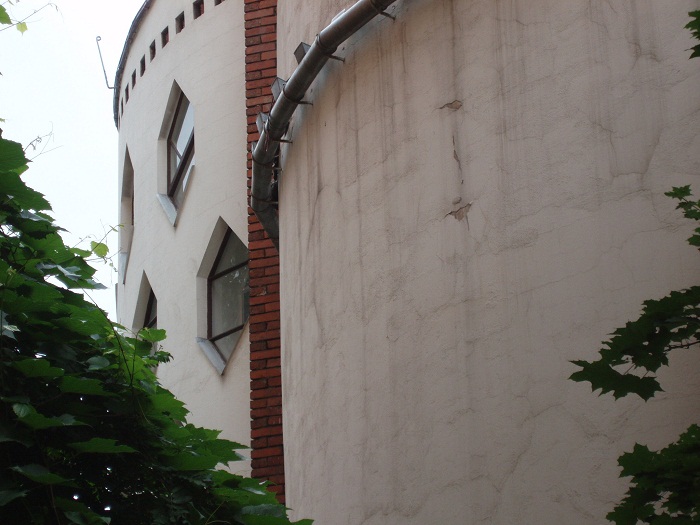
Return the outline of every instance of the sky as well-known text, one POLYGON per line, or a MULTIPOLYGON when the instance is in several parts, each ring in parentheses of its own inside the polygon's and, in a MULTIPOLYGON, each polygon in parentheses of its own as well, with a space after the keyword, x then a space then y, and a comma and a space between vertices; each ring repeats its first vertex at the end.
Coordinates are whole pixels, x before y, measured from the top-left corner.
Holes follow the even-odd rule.
MULTIPOLYGON (((128 30, 143 0, 58 0, 52 3, 35 0, 0 0, 13 19, 20 20, 36 12, 26 20, 28 30, 22 34, 14 28, 0 27, 0 114, 3 137, 26 145, 39 136, 44 137, 35 150, 29 149, 26 156, 33 161, 24 178, 30 186, 44 194, 52 205, 55 223, 69 231, 63 236, 68 244, 89 247, 90 240, 100 240, 110 227, 118 225, 117 175, 118 171, 117 147, 118 139, 112 111, 113 90, 107 88, 95 39, 99 35, 109 85, 113 86, 115 72, 128 30)), ((107 265, 99 265, 97 278, 107 289, 89 294, 115 320, 115 293, 116 273, 107 265)), ((111 233, 107 240, 116 267, 117 233, 111 233)))

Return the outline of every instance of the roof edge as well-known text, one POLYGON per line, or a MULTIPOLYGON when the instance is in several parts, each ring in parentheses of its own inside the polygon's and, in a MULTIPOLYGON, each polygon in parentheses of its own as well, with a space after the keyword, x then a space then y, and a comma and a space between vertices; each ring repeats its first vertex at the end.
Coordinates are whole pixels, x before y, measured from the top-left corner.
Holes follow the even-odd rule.
POLYGON ((119 103, 121 88, 121 79, 124 68, 131 45, 139 29, 141 23, 147 12, 151 6, 154 0, 145 0, 143 4, 137 13, 128 31, 122 52, 120 57, 115 75, 113 105, 113 112, 115 125, 118 129, 119 115, 119 103))

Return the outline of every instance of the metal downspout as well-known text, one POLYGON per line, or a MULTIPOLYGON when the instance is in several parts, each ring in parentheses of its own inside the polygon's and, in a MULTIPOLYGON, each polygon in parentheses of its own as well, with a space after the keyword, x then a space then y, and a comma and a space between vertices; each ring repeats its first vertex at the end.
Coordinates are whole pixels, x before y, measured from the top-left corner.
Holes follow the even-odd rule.
POLYGON ((252 153, 253 164, 250 205, 275 246, 279 250, 279 222, 277 209, 273 206, 271 181, 273 176, 273 162, 278 151, 280 142, 287 130, 292 116, 308 89, 337 47, 375 17, 383 13, 395 0, 358 0, 355 4, 337 16, 326 28, 321 31, 287 82, 272 108, 269 116, 252 153))

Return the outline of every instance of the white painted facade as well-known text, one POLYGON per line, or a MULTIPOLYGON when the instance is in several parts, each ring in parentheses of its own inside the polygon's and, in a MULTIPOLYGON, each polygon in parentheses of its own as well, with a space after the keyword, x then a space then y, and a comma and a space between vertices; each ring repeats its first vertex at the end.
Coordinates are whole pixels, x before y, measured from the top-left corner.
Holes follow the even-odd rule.
MULTIPOLYGON (((599 524, 626 490, 618 478, 617 457, 637 441, 661 448, 698 419, 698 358, 677 354, 661 377, 666 393, 653 400, 597 398, 586 385, 568 381, 572 359, 593 359, 606 335, 639 313, 641 302, 698 282, 698 253, 684 242, 692 228, 663 193, 675 185, 693 184, 700 192, 700 60, 688 61, 687 11, 700 9, 700 0, 487 0, 404 0, 388 9, 397 21, 378 17, 337 50, 346 62, 329 61, 292 120, 280 184, 280 244, 286 496, 295 517, 311 517, 320 525, 428 525, 599 524)), ((225 430, 223 436, 249 444, 249 346, 246 332, 221 376, 194 341, 205 332, 202 279, 226 223, 244 242, 247 234, 243 3, 226 0, 193 21, 191 0, 154 0, 133 37, 122 79, 138 78, 120 118, 119 158, 123 177, 127 148, 134 170, 134 239, 123 229, 121 250, 129 255, 118 291, 119 318, 129 328, 139 328, 145 311, 144 274, 158 298, 158 326, 169 331, 165 347, 175 360, 158 371, 165 385, 186 402, 196 423, 225 430), (163 129, 174 80, 195 106, 196 168, 175 227, 156 196, 164 191, 163 129), (184 11, 186 28, 176 35, 174 19, 184 11), (171 41, 162 49, 159 33, 168 24, 171 41), (156 40, 156 58, 150 62, 149 45, 156 40), (138 74, 142 55, 147 65, 143 78, 138 74)), ((296 64, 292 53, 301 40, 309 43, 348 2, 344 0, 286 0, 278 6, 278 75, 287 79, 296 64)))
MULTIPOLYGON (((222 375, 218 372, 195 340, 206 337, 206 278, 228 225, 245 243, 247 238, 245 98, 242 63, 244 59, 243 12, 235 1, 205 3, 205 12, 195 20, 192 2, 187 0, 157 0, 150 3, 128 45, 120 92, 124 107, 120 108, 119 149, 123 228, 120 237, 120 282, 118 286, 118 318, 128 328, 136 330, 143 327, 150 285, 158 301, 158 327, 166 329, 168 336, 162 347, 173 355, 173 362, 159 367, 158 374, 161 382, 187 404, 193 423, 223 430, 222 436, 244 444, 250 444, 249 405, 249 342, 246 328, 222 375), (174 96, 179 88, 194 106, 195 126, 195 165, 175 227, 162 201, 166 191, 166 151, 165 140, 172 117, 174 96), (134 221, 132 240, 130 222, 127 152, 133 167, 134 221), (175 19, 184 12, 185 26, 178 34, 175 19), (162 46, 161 33, 167 25, 169 37, 168 45, 162 46), (153 41, 157 49, 151 61, 150 48, 153 41), (124 101, 127 82, 129 86, 129 102, 124 101), (140 73, 142 56, 146 66, 144 74, 140 73), (136 86, 131 85, 132 71, 136 76, 136 86)), ((246 471, 248 467, 236 465, 235 469, 246 471)))
MULTIPOLYGON (((378 17, 337 50, 346 63, 330 61, 305 97, 314 104, 297 109, 284 155, 280 197, 283 369, 287 503, 298 517, 311 517, 323 525, 490 524, 599 524, 625 490, 615 459, 637 441, 661 448, 698 419, 698 358, 677 354, 663 380, 667 393, 649 402, 595 397, 587 386, 566 380, 576 368, 568 360, 593 358, 608 333, 638 315, 642 301, 698 282, 698 253, 684 242, 692 227, 662 192, 691 182, 699 192, 700 61, 689 61, 688 11, 700 8, 699 1, 407 0, 388 8, 397 21, 378 17)), ((278 75, 286 79, 296 65, 291 54, 300 41, 310 42, 348 2, 340 0, 288 0, 279 4, 278 75)))

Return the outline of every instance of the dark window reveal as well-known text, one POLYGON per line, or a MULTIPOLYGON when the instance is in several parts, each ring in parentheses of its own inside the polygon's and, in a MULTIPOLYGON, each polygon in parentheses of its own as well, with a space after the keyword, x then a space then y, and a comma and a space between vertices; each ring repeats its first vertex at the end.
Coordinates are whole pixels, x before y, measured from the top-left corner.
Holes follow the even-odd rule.
POLYGON ((157 328, 157 300, 152 290, 149 295, 149 296, 144 322, 144 328, 157 328))
POLYGON ((193 15, 194 19, 196 19, 200 17, 204 12, 204 0, 196 0, 193 4, 193 15))
POLYGON ((185 21, 184 12, 182 13, 176 17, 176 34, 181 32, 184 29, 185 25, 185 21))

